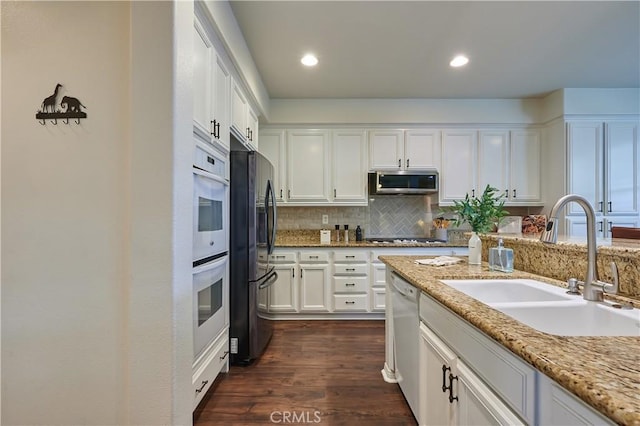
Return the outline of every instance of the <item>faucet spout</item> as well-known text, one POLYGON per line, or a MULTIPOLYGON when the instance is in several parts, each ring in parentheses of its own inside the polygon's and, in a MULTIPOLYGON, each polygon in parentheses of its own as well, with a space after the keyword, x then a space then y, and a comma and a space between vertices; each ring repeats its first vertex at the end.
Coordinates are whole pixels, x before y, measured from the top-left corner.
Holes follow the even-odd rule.
POLYGON ((587 269, 584 282, 583 297, 587 300, 602 300, 603 284, 598 281, 597 266, 597 255, 595 231, 595 212, 593 208, 585 198, 576 194, 569 194, 560 198, 551 209, 546 229, 541 236, 541 241, 547 243, 555 244, 557 240, 558 229, 557 225, 558 217, 558 213, 570 202, 576 202, 585 211, 587 223, 587 269))

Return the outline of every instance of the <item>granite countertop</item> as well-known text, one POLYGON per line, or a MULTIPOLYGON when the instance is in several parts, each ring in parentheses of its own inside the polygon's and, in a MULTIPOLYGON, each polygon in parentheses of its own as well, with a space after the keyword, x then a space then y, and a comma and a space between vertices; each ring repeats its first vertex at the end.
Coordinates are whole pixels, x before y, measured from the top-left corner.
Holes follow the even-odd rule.
MULTIPOLYGON (((489 271, 486 261, 481 265, 469 265, 466 260, 454 266, 438 267, 414 264, 415 260, 425 256, 380 256, 381 260, 418 288, 429 294, 451 310, 476 327, 603 414, 619 424, 640 425, 640 337, 577 337, 557 336, 540 332, 440 282, 443 279, 471 279, 506 278, 504 273, 489 271)), ((530 278, 565 287, 563 282, 520 271, 514 271, 508 278, 530 278)), ((640 306, 639 300, 620 298, 633 303, 636 307, 640 306)))
POLYGON ((275 247, 281 247, 316 248, 326 247, 339 248, 367 248, 412 247, 468 247, 468 239, 463 237, 461 238, 453 238, 446 242, 421 243, 417 242, 413 243, 376 243, 365 241, 357 242, 355 236, 355 230, 350 230, 349 240, 348 244, 342 241, 337 242, 332 239, 329 244, 320 244, 320 239, 319 230, 285 230, 277 232, 275 247))

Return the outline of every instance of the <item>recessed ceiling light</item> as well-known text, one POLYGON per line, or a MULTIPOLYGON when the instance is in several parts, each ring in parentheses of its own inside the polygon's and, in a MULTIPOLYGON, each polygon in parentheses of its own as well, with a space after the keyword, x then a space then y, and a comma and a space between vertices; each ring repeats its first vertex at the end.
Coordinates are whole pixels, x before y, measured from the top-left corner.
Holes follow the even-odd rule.
POLYGON ((303 65, 308 66, 315 66, 318 62, 318 61, 317 57, 312 54, 307 54, 302 57, 301 62, 303 65))
POLYGON ((457 55, 451 60, 450 65, 452 67, 460 67, 466 65, 469 61, 468 57, 467 57, 463 55, 457 55))

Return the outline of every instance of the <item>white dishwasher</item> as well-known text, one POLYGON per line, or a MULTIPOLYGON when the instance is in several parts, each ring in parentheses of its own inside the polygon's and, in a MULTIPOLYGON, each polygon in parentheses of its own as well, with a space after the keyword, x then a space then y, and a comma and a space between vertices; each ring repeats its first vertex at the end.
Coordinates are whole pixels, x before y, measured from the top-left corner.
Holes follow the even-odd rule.
POLYGON ((395 377, 416 419, 419 412, 418 396, 419 364, 419 325, 420 321, 418 312, 419 290, 395 274, 391 272, 392 307, 393 319, 395 365, 395 377))

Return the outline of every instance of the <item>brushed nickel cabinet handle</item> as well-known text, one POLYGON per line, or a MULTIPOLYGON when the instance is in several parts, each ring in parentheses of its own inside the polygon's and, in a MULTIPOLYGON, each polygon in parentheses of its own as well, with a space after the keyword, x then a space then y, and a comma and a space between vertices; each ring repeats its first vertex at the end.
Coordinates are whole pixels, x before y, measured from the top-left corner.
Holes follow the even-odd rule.
POLYGON ((208 380, 205 380, 204 382, 203 380, 200 388, 195 390, 196 394, 202 392, 204 388, 205 388, 208 383, 208 380))

